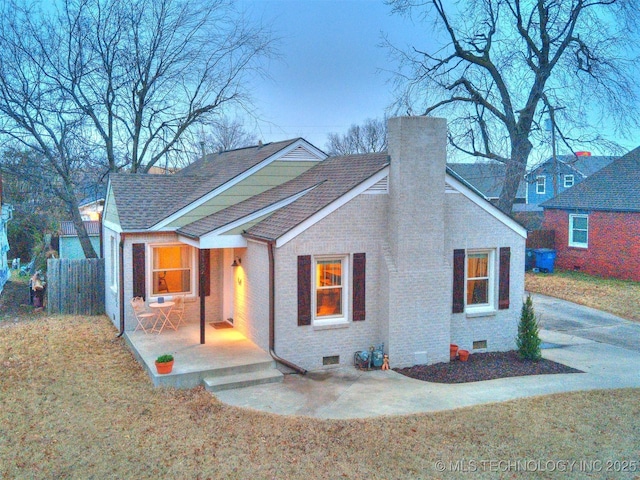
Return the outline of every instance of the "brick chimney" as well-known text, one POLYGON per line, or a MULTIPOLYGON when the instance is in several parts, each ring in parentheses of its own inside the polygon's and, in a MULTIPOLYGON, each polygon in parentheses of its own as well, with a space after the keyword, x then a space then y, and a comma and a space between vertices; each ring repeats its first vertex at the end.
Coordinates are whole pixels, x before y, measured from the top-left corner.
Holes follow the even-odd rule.
POLYGON ((388 123, 388 150, 390 157, 388 250, 390 255, 389 274, 389 353, 394 365, 400 366, 426 362, 447 361, 450 338, 451 266, 444 253, 444 225, 447 125, 445 119, 419 116, 391 118, 388 123))

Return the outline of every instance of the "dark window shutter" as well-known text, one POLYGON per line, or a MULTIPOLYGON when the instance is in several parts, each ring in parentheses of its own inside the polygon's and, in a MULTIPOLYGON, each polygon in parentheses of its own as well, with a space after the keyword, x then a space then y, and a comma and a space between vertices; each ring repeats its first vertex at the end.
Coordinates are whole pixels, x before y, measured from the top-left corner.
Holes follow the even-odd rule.
POLYGON ((209 296, 210 294, 210 249, 200 249, 199 252, 199 263, 200 291, 200 295, 209 296))
POLYGON ((353 321, 361 321, 365 320, 366 280, 366 276, 365 272, 366 268, 366 253, 357 253, 353 255, 353 321))
POLYGON ((298 326, 311 325, 311 256, 298 256, 298 326))
POLYGON ((500 249, 499 276, 499 309, 509 309, 510 284, 510 247, 504 247, 500 249))
POLYGON ((144 243, 137 243, 132 245, 132 255, 133 285, 133 297, 141 297, 146 300, 146 287, 145 272, 146 268, 145 251, 146 247, 144 243))
POLYGON ((464 312, 464 307, 465 301, 464 297, 465 285, 465 249, 454 249, 453 270, 453 288, 452 309, 452 313, 460 313, 464 312))

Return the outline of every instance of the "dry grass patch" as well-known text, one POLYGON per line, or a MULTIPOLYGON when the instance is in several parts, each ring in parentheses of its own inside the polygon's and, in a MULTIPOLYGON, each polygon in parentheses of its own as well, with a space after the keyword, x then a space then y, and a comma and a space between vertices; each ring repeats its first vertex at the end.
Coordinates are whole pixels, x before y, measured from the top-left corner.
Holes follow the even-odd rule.
MULTIPOLYGON (((209 478, 254 479, 337 478, 372 479, 459 478, 461 473, 448 471, 449 463, 465 460, 638 460, 638 439, 640 435, 640 390, 636 389, 555 395, 437 413, 350 421, 328 421, 266 414, 224 405, 201 388, 185 391, 155 388, 105 317, 88 318, 59 316, 22 323, 7 323, 0 330, 0 478, 209 478), (445 473, 435 470, 436 460, 445 461, 445 473)), ((474 472, 474 477, 496 478, 496 471, 474 472)), ((573 477, 584 477, 579 471, 573 477)))
POLYGON ((563 271, 557 271, 553 274, 547 274, 526 272, 525 277, 525 290, 564 299, 576 303, 608 312, 631 320, 640 321, 640 283, 636 282, 613 279, 606 279, 588 275, 579 272, 563 271))

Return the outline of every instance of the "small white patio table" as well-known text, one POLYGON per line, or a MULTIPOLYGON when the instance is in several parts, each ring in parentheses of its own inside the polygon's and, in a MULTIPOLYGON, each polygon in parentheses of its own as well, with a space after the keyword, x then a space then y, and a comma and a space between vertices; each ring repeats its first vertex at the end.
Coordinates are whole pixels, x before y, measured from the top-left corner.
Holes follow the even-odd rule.
POLYGON ((154 302, 149 304, 149 308, 153 309, 158 311, 158 317, 151 331, 154 332, 161 333, 163 329, 168 326, 177 331, 177 326, 174 325, 169 318, 171 310, 175 304, 175 302, 169 301, 162 302, 164 303, 154 302))

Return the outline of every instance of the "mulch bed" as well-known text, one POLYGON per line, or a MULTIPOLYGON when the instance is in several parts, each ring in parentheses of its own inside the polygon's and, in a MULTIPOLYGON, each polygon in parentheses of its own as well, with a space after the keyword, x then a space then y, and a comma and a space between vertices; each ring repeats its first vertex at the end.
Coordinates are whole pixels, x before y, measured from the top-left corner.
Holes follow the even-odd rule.
POLYGON ((466 362, 455 360, 448 363, 442 363, 431 365, 420 365, 394 370, 399 373, 415 379, 438 383, 463 383, 519 376, 568 373, 583 373, 582 371, 545 359, 534 361, 521 360, 517 351, 504 352, 479 353, 471 354, 466 362))

